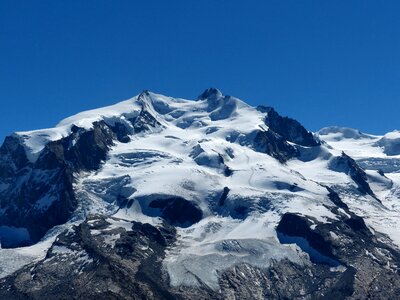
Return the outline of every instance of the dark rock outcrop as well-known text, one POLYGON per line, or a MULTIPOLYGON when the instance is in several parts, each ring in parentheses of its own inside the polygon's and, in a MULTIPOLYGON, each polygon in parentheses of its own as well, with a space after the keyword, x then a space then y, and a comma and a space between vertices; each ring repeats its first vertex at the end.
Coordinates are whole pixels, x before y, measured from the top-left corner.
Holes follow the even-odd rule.
POLYGON ((22 244, 11 241, 3 240, 3 247, 30 244, 38 241, 51 228, 67 221, 77 206, 77 200, 73 189, 74 177, 74 172, 98 169, 102 161, 106 158, 107 152, 114 141, 115 137, 111 129, 103 122, 94 122, 92 130, 85 130, 76 126, 71 129, 72 133, 67 137, 48 143, 44 148, 35 162, 29 162, 26 157, 25 151, 20 141, 10 137, 2 148, 0 168, 4 168, 10 171, 2 174, 0 180, 4 183, 8 183, 8 188, 1 191, 0 196, 0 206, 5 209, 0 219, 0 225, 27 229, 30 237, 28 241, 24 240, 22 244))
POLYGON ((196 99, 201 100, 202 100, 210 98, 217 98, 222 96, 222 94, 218 89, 214 88, 208 88, 196 99))
POLYGON ((14 176, 16 172, 22 169, 28 164, 28 159, 26 155, 25 150, 20 141, 18 137, 14 136, 7 136, 3 144, 0 148, 0 178, 7 181, 14 176))
POLYGON ((108 219, 96 216, 76 227, 70 233, 66 232, 60 235, 49 251, 45 259, 34 266, 27 266, 13 275, 0 281, 0 299, 178 299, 172 292, 168 290, 168 276, 162 271, 161 260, 164 256, 166 247, 175 241, 175 231, 172 227, 167 225, 157 228, 150 225, 133 222, 122 227, 113 227, 112 222, 124 222, 117 219, 108 219), (130 226, 131 230, 124 229, 130 226))
POLYGON ((296 157, 299 153, 297 149, 291 145, 279 135, 274 132, 270 130, 266 131, 262 130, 258 130, 254 138, 253 142, 253 146, 256 151, 265 153, 275 158, 283 163, 291 158, 296 157))
POLYGON ((282 217, 276 229, 278 233, 278 237, 281 243, 296 243, 301 249, 309 254, 311 261, 318 263, 323 263, 332 266, 336 266, 340 265, 336 258, 332 252, 332 247, 330 243, 324 239, 322 235, 315 231, 311 230, 310 223, 307 219, 296 214, 286 213, 282 217))
MULTIPOLYGON (((314 280, 303 278, 301 283, 291 280, 289 286, 295 286, 302 287, 304 294, 303 298, 334 299, 373 299, 390 299, 400 291, 400 273, 397 265, 400 260, 400 255, 394 246, 382 242, 383 236, 377 236, 371 233, 365 224, 363 219, 352 213, 350 217, 344 216, 338 220, 331 220, 327 223, 321 223, 315 220, 294 214, 288 213, 283 215, 277 228, 278 236, 283 233, 288 236, 303 237, 316 250, 340 263, 339 272, 325 267, 326 262, 315 260, 313 266, 308 270, 318 273, 317 278, 321 281, 316 289, 309 285, 314 280), (393 262, 390 267, 381 269, 388 261, 393 262)), ((283 269, 275 270, 276 274, 282 274, 284 269, 298 269, 299 267, 283 261, 279 263, 283 269)), ((288 298, 293 298, 296 294, 293 290, 288 298)), ((311 261, 313 253, 309 253, 311 261)), ((305 271, 302 276, 307 276, 305 271)), ((297 243, 294 239, 291 243, 297 243)), ((300 248, 303 246, 298 244, 300 248)))
POLYGON ((330 161, 329 168, 334 171, 338 172, 342 172, 350 176, 357 185, 360 192, 364 194, 367 194, 375 198, 376 198, 367 181, 368 179, 367 175, 363 169, 356 163, 354 159, 353 159, 343 152, 341 156, 335 157, 330 161))
POLYGON ((98 169, 102 161, 104 161, 107 155, 108 150, 113 144, 116 138, 114 133, 104 121, 103 121, 93 123, 93 127, 91 130, 87 130, 77 127, 73 127, 72 134, 59 140, 48 143, 37 160, 37 164, 43 168, 55 168, 60 165, 64 165, 73 171, 84 170, 88 171, 98 169))
POLYGON ((332 188, 325 186, 325 187, 328 191, 329 192, 328 196, 331 201, 337 206, 340 208, 345 209, 348 213, 349 209, 348 206, 342 201, 338 193, 333 190, 332 188))
POLYGON ((307 130, 297 121, 293 119, 287 117, 283 117, 278 114, 272 107, 267 107, 259 106, 257 109, 268 114, 267 115, 264 122, 270 129, 281 136, 286 140, 297 144, 302 146, 306 146, 311 147, 320 145, 320 142, 316 139, 312 133, 307 130))

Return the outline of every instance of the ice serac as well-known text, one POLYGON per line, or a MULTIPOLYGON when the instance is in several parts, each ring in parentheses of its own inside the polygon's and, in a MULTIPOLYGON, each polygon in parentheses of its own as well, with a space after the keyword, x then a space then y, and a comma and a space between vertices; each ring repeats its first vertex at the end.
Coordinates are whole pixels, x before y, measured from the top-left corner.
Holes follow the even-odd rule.
POLYGON ((400 208, 400 156, 396 154, 398 143, 395 132, 382 136, 369 135, 349 128, 330 127, 313 134, 295 120, 279 115, 273 108, 265 106, 254 108, 236 97, 226 95, 214 88, 208 88, 194 101, 144 91, 132 98, 114 105, 77 114, 62 121, 54 128, 17 133, 7 137, 0 152, 0 299, 44 298, 172 299, 395 299, 400 292, 400 235, 400 208))

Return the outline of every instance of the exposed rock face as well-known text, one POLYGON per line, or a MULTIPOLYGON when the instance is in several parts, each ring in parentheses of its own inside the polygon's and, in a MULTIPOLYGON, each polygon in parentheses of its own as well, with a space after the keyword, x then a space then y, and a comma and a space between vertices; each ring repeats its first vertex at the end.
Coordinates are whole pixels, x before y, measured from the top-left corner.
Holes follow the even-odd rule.
POLYGON ((0 148, 0 175, 3 180, 10 181, 17 171, 21 170, 24 166, 28 164, 28 160, 23 147, 20 143, 18 138, 14 136, 7 136, 3 144, 0 148))
POLYGON ((400 275, 396 267, 389 268, 384 271, 377 271, 383 267, 382 261, 398 262, 400 258, 399 253, 389 246, 383 243, 372 234, 366 226, 363 219, 353 214, 350 218, 343 216, 343 221, 335 221, 330 224, 320 224, 314 220, 310 221, 303 217, 292 214, 285 214, 276 230, 290 237, 302 237, 296 241, 310 256, 311 260, 318 254, 319 264, 313 264, 317 269, 324 265, 332 266, 332 262, 337 262, 336 268, 342 272, 337 274, 331 270, 324 275, 330 278, 329 288, 324 291, 311 291, 307 298, 313 297, 330 299, 339 298, 359 299, 376 298, 390 299, 392 292, 397 293, 400 289, 400 275), (382 292, 382 285, 390 285, 396 282, 389 292, 382 292), (315 229, 311 229, 310 223, 318 224, 315 229), (306 248, 304 244, 305 239, 311 247, 306 248), (328 261, 322 256, 329 257, 328 261), (379 276, 374 272, 379 272, 379 276))
MULTIPOLYGON (((56 157, 50 150, 46 150, 44 156, 49 155, 49 160, 40 159, 35 163, 30 163, 26 158, 25 151, 20 144, 17 152, 4 156, 7 158, 1 162, 2 168, 8 168, 13 171, 4 173, 0 180, 7 186, 0 193, 0 200, 1 206, 4 210, 0 219, 0 224, 4 226, 10 226, 18 228, 27 228, 30 237, 21 241, 6 238, 2 240, 2 247, 12 247, 21 244, 27 244, 38 241, 44 234, 47 230, 56 225, 66 222, 72 212, 76 206, 76 200, 72 188, 72 173, 71 169, 67 167, 64 161, 57 161, 56 157), (9 168, 10 164, 15 168, 9 168)), ((3 151, 9 151, 9 148, 3 149, 3 151)))
POLYGON ((270 130, 266 131, 261 131, 261 130, 256 133, 254 140, 254 147, 257 151, 265 153, 277 159, 281 162, 284 162, 298 155, 297 149, 291 145, 284 139, 281 136, 270 130))
POLYGON ((93 123, 93 129, 89 131, 75 127, 71 129, 72 135, 47 144, 38 158, 34 163, 29 162, 20 141, 12 138, 7 138, 7 142, 2 148, 3 158, 1 167, 10 171, 3 174, 1 181, 8 184, 7 189, 1 191, 0 196, 1 207, 6 208, 0 219, 0 225, 27 229, 30 237, 21 241, 2 239, 3 248, 38 242, 49 229, 56 225, 65 223, 70 217, 77 205, 77 201, 73 187, 74 178, 73 173, 78 171, 95 170, 99 168, 100 164, 105 158, 108 150, 114 140, 114 134, 104 122, 93 123))
POLYGON ((74 228, 72 232, 66 232, 60 235, 48 252, 46 259, 39 263, 33 268, 28 267, 1 281, 0 286, 0 299, 92 299, 96 298, 111 299, 173 299, 172 293, 167 290, 167 279, 162 277, 161 262, 166 247, 173 242, 175 233, 173 227, 165 225, 159 229, 150 225, 135 222, 129 223, 116 219, 106 219, 102 217, 94 217, 74 228), (124 228, 119 227, 114 224, 123 224, 124 228))
POLYGON ((217 89, 215 88, 207 88, 198 98, 198 100, 200 100, 212 98, 218 98, 222 97, 222 93, 217 89))
POLYGON ((340 157, 336 157, 332 160, 330 164, 330 168, 335 171, 345 173, 350 176, 353 180, 358 186, 360 192, 370 195, 374 197, 375 196, 369 185, 367 181, 368 179, 366 174, 364 170, 358 166, 354 159, 350 157, 343 152, 340 157))
POLYGON ((335 267, 341 264, 336 261, 332 251, 330 243, 325 240, 321 235, 310 228, 310 224, 306 219, 294 214, 286 213, 283 216, 277 228, 278 236, 281 242, 281 243, 297 241, 300 248, 304 251, 309 253, 311 261, 318 263, 323 263, 335 267))
POLYGON ((316 139, 312 133, 308 131, 297 121, 293 119, 287 117, 283 117, 278 114, 272 107, 259 107, 260 111, 268 113, 265 119, 265 124, 273 131, 281 136, 286 140, 300 145, 305 146, 311 147, 320 145, 320 142, 316 139))

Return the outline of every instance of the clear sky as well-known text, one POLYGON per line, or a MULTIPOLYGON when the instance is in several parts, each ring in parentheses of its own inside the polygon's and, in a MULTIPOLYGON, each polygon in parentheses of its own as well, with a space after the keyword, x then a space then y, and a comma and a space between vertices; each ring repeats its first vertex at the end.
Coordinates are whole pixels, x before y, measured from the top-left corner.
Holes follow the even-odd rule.
POLYGON ((14 131, 51 127, 63 118, 80 111, 103 106, 134 96, 144 89, 176 97, 195 98, 207 87, 216 87, 226 94, 236 96, 254 105, 262 104, 273 106, 282 114, 296 118, 312 131, 328 125, 350 126, 371 133, 382 133, 399 128, 400 99, 400 1, 370 1, 366 0, 326 1, 315 0, 237 1, 231 0, 133 1, 73 1, 38 1, 0 0, 0 139, 14 131))

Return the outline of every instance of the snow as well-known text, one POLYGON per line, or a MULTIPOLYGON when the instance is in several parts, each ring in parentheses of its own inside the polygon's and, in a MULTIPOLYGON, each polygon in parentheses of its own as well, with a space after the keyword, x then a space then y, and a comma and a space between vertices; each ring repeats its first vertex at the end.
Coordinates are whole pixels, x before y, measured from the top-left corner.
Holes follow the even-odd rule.
POLYGON ((345 127, 333 126, 329 126, 331 127, 326 127, 319 130, 317 133, 322 139, 339 141, 345 139, 373 139, 376 137, 375 136, 368 134, 363 133, 356 129, 345 127))
MULTIPOLYGON (((76 250, 69 248, 65 246, 61 246, 57 245, 52 247, 52 254, 56 255, 58 256, 60 260, 65 260, 73 258, 72 259, 72 264, 79 264, 80 266, 81 267, 87 264, 93 263, 93 259, 89 256, 87 252, 83 250, 76 250)), ((79 272, 80 268, 75 271, 79 272)))
POLYGON ((330 147, 329 151, 334 155, 339 155, 343 151, 357 161, 366 170, 369 185, 382 204, 368 196, 353 196, 345 187, 347 179, 343 174, 329 171, 325 166, 325 160, 317 160, 304 165, 300 162, 296 161, 291 162, 292 166, 297 164, 297 168, 301 166, 301 171, 304 176, 318 182, 331 186, 335 186, 339 187, 339 194, 353 212, 364 218, 367 225, 375 231, 386 234, 396 246, 400 247, 400 233, 398 229, 400 226, 400 205, 397 203, 400 198, 400 178, 399 174, 400 168, 400 155, 388 155, 387 150, 388 145, 394 149, 400 148, 400 135, 398 131, 394 131, 381 136, 366 134, 362 134, 356 137, 352 136, 342 136, 337 139, 337 132, 343 132, 343 130, 328 130, 322 129, 319 133, 319 137, 326 142, 330 147), (382 146, 382 140, 389 140, 390 142, 386 147, 382 146), (383 176, 376 171, 383 170, 386 174, 383 176))
POLYGON ((121 219, 111 218, 107 218, 106 221, 111 224, 108 227, 109 231, 110 230, 117 228, 124 228, 126 232, 127 231, 132 231, 132 226, 133 226, 131 222, 121 219))
POLYGON ((61 127, 56 129, 46 129, 31 131, 21 132, 17 132, 16 136, 23 140, 23 144, 25 148, 28 159, 32 162, 36 161, 41 151, 48 142, 58 140, 68 135, 71 132, 65 127, 61 127))
POLYGON ((104 235, 104 243, 108 246, 112 248, 116 247, 115 246, 116 241, 120 238, 121 235, 119 234, 111 234, 109 235, 104 235))
POLYGON ((29 160, 33 163, 37 159, 46 144, 52 141, 58 140, 67 136, 71 133, 71 127, 74 125, 83 128, 88 129, 92 128, 94 122, 97 121, 104 120, 112 123, 115 118, 127 117, 136 115, 140 108, 140 106, 137 100, 138 96, 107 107, 86 111, 67 118, 58 123, 54 128, 20 132, 16 132, 15 136, 19 137, 23 142, 29 160))
POLYGON ((400 131, 396 131, 398 130, 394 131, 393 131, 385 134, 384 137, 385 139, 392 140, 400 140, 400 131))
POLYGON ((77 114, 73 116, 67 118, 63 120, 57 124, 56 128, 67 128, 73 125, 83 128, 88 129, 92 128, 92 124, 96 121, 111 119, 119 116, 131 114, 141 109, 137 100, 139 96, 137 96, 127 100, 123 101, 113 105, 101 108, 83 112, 77 114))
POLYGON ((332 147, 332 152, 339 156, 339 152, 343 151, 347 154, 356 159, 383 158, 383 159, 391 157, 400 157, 400 132, 396 131, 390 132, 382 136, 362 133, 355 129, 339 127, 326 127, 317 132, 317 135, 330 146, 332 147))

